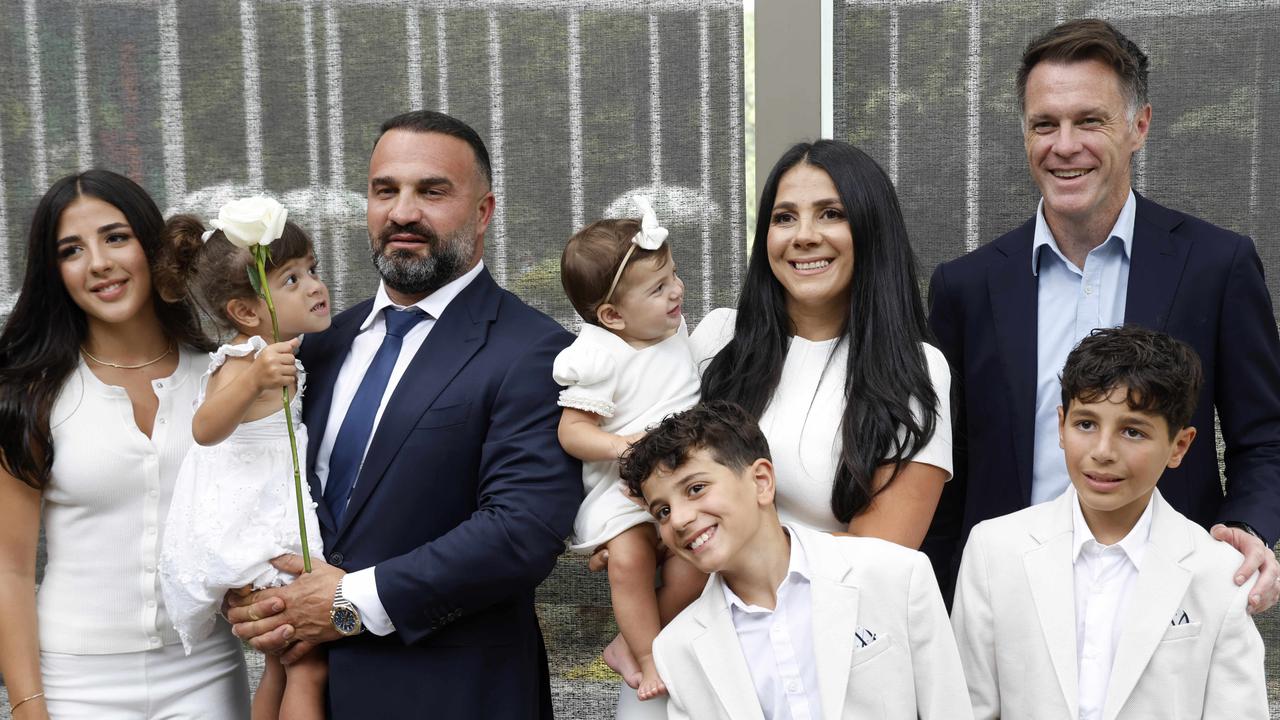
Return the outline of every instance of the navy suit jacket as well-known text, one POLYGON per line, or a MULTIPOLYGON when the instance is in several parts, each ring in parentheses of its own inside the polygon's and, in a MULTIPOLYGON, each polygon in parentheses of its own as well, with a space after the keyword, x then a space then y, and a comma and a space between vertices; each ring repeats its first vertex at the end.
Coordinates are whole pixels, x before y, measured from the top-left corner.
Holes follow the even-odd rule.
MULTIPOLYGON (((1205 381, 1192 422, 1199 434, 1179 468, 1166 471, 1159 482, 1161 493, 1177 510, 1204 527, 1225 520, 1246 522, 1270 542, 1280 537, 1280 342, 1261 263, 1250 239, 1163 207, 1138 195, 1124 322, 1163 331, 1193 346, 1203 363, 1205 381), (1225 439, 1226 492, 1221 485, 1214 444, 1214 407, 1225 439)), ((925 547, 945 588, 954 579, 964 541, 976 523, 1027 507, 1031 488, 1037 361, 1037 277, 1031 273, 1034 217, 1019 228, 962 257, 937 267, 930 283, 930 325, 952 367, 956 411, 954 479, 945 488, 925 547)))
MULTIPOLYGON (((565 454, 557 441, 558 389, 551 376, 553 358, 573 339, 561 326, 499 287, 485 270, 446 307, 390 397, 373 437, 342 524, 336 526, 323 501, 317 508, 328 562, 350 572, 376 565, 377 592, 397 631, 383 638, 367 633, 328 644, 331 717, 551 718, 547 663, 533 603, 535 587, 548 575, 563 550, 581 495, 581 465, 565 454)), ((305 341, 302 359, 310 374, 303 415, 309 431, 308 468, 313 468, 330 410, 335 380, 373 300, 365 301, 339 315, 329 330, 305 341)), ((312 496, 320 501, 318 479, 310 474, 312 496)))

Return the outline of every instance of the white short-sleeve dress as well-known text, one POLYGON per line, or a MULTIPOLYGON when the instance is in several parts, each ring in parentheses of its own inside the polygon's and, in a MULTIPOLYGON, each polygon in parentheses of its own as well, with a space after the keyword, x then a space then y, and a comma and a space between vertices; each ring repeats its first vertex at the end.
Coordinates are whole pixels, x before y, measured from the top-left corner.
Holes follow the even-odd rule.
MULTIPOLYGON (((285 553, 301 554, 291 450, 283 408, 269 416, 239 425, 229 437, 214 446, 192 445, 179 470, 162 542, 160 577, 165 604, 178 634, 187 650, 213 630, 216 612, 227 589, 250 585, 258 588, 288 584, 294 577, 275 568, 269 560, 285 553)), ((231 357, 256 356, 268 345, 256 335, 248 343, 221 346, 211 357, 208 369, 201 379, 195 406, 203 402, 209 378, 231 357)), ((301 402, 307 376, 298 363, 297 390, 291 403, 304 494, 309 491, 306 483, 307 432, 301 421, 301 402)), ((314 503, 308 494, 304 496, 303 511, 311 557, 323 558, 322 543, 314 503)))
MULTIPOLYGON (((557 356, 553 366, 553 378, 564 387, 559 396, 559 405, 593 413, 602 417, 601 428, 607 432, 622 435, 643 431, 668 415, 686 409, 697 402, 699 379, 691 351, 687 329, 683 322, 678 331, 667 339, 642 349, 633 348, 619 337, 600 327, 584 324, 577 339, 557 356)), ((586 496, 578 511, 570 544, 571 551, 587 554, 629 528, 653 520, 652 516, 627 498, 618 474, 617 461, 583 463, 583 479, 586 496)))
MULTIPOLYGON (((841 446, 840 426, 844 408, 844 386, 848 347, 837 339, 818 341, 792 337, 780 381, 759 422, 770 446, 777 477, 776 503, 781 521, 827 532, 847 530, 831 510, 831 494, 841 446)), ((944 356, 936 347, 923 344, 931 378, 938 402, 934 435, 911 461, 932 465, 952 474, 952 437, 949 402, 950 392, 950 371, 944 356)), ((736 310, 722 307, 707 315, 692 334, 694 354, 701 369, 733 338, 736 310)), ((919 403, 912 399, 912 407, 919 413, 919 403)))

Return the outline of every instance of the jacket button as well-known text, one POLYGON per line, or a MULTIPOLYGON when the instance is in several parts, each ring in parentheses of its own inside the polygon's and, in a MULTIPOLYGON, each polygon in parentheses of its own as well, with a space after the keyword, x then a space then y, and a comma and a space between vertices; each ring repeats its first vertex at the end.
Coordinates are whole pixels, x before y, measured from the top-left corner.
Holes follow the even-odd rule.
POLYGON ((330 564, 335 566, 339 565, 344 561, 344 557, 340 552, 335 552, 330 555, 330 564))

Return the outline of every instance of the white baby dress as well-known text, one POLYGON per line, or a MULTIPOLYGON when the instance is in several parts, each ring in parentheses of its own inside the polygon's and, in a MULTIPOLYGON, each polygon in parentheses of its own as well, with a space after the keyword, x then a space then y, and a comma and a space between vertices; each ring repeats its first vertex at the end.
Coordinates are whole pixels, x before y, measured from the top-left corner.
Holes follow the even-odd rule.
MULTIPOLYGON (((559 405, 583 410, 602 416, 601 428, 606 432, 623 435, 644 431, 668 415, 691 407, 698 399, 699 379, 692 355, 687 328, 682 320, 679 330, 669 338, 642 349, 633 348, 619 337, 598 326, 584 324, 577 339, 557 356, 553 366, 553 378, 566 388, 559 395, 559 405)), ((583 463, 583 478, 586 496, 576 516, 570 550, 587 554, 625 530, 654 518, 624 494, 616 461, 583 463)))
MULTIPOLYGON (((215 615, 227 590, 249 585, 259 588, 284 585, 295 578, 272 567, 269 560, 285 553, 301 553, 292 459, 283 408, 264 418, 240 424, 228 438, 213 446, 192 445, 179 470, 162 540, 160 575, 162 595, 169 615, 188 653, 194 642, 208 635, 214 626, 215 615)), ((315 509, 306 481, 307 433, 301 422, 301 400, 305 386, 305 374, 298 363, 297 391, 291 402, 304 495, 303 508, 311 557, 323 559, 322 544, 315 509)), ((202 378, 195 406, 203 402, 209 378, 231 357, 256 356, 268 344, 256 335, 248 343, 221 346, 211 357, 210 367, 202 378)))

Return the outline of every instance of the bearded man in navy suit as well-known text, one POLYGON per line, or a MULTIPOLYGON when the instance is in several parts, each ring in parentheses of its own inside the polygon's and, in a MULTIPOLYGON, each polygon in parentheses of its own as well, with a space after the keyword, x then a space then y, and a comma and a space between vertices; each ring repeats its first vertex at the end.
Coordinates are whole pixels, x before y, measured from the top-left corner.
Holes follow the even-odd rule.
POLYGON ((1165 474, 1160 491, 1175 508, 1242 552, 1246 559, 1234 576, 1240 585, 1257 569, 1263 570, 1250 596, 1251 613, 1268 608, 1280 597, 1280 568, 1270 547, 1280 536, 1280 343, 1261 263, 1250 239, 1139 197, 1131 188, 1131 158, 1145 143, 1153 112, 1147 100, 1147 58, 1134 43, 1102 20, 1077 20, 1060 25, 1028 44, 1017 79, 1030 173, 1044 197, 1034 217, 994 242, 935 269, 930 286, 930 324, 952 367, 958 391, 955 477, 946 487, 925 547, 945 588, 954 578, 964 540, 976 523, 1057 497, 1070 484, 1058 439, 1059 375, 1069 350, 1094 328, 1132 323, 1168 333, 1196 349, 1207 376, 1191 426, 1212 434, 1216 409, 1226 447, 1226 488, 1220 482, 1213 441, 1195 445, 1178 468, 1165 474))
MULTIPOLYGON (((441 113, 416 110, 385 122, 369 163, 368 224, 373 261, 382 279, 376 295, 339 315, 328 332, 305 340, 300 355, 310 377, 303 416, 310 435, 308 467, 328 561, 284 588, 259 591, 229 610, 237 632, 262 650, 283 652, 286 662, 323 643, 329 658, 328 710, 332 717, 551 718, 547 660, 533 605, 534 591, 561 554, 581 496, 580 466, 561 450, 556 434, 559 411, 551 361, 573 338, 557 324, 496 285, 482 262, 485 231, 494 211, 489 158, 483 142, 468 125, 441 113)), ((287 555, 276 563, 294 573, 302 569, 299 559, 287 555)))

